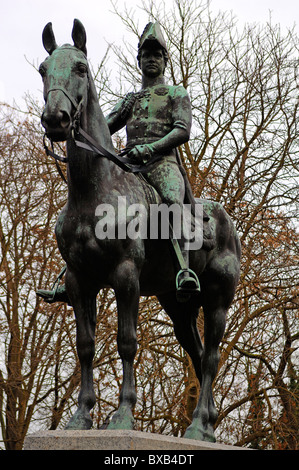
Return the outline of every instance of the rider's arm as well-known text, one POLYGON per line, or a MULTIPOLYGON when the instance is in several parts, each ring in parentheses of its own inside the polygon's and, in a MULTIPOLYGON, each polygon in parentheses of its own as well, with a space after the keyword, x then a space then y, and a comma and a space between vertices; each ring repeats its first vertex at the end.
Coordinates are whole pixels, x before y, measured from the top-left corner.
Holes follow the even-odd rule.
POLYGON ((172 149, 188 141, 190 136, 192 120, 191 105, 188 94, 185 88, 179 86, 174 88, 174 92, 171 100, 172 102, 172 109, 173 129, 165 136, 153 144, 153 149, 155 153, 165 153, 165 151, 172 149))
POLYGON ((124 100, 122 99, 123 100, 119 101, 108 116, 106 116, 106 120, 110 131, 111 136, 112 135, 119 130, 123 128, 126 124, 126 120, 122 118, 122 114, 121 113, 124 100))
POLYGON ((127 119, 135 102, 136 96, 134 93, 130 92, 120 101, 116 105, 110 114, 106 118, 106 119, 111 135, 121 129, 126 125, 127 119))

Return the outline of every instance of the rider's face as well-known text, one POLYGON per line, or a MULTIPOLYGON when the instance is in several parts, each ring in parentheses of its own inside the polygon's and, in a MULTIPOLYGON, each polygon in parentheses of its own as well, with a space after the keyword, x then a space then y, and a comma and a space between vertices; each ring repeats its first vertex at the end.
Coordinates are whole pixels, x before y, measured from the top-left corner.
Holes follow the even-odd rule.
POLYGON ((140 67, 142 72, 145 76, 154 78, 164 74, 165 64, 163 53, 161 48, 147 48, 145 47, 142 51, 140 61, 140 67))

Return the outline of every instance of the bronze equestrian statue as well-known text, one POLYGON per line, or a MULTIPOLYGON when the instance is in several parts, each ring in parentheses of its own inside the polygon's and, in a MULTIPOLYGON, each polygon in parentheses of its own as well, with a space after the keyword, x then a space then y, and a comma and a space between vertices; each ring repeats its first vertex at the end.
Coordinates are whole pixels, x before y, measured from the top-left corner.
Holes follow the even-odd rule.
MULTIPOLYGON (((240 261, 240 243, 231 220, 220 204, 204 200, 192 200, 188 183, 177 156, 176 147, 188 140, 191 126, 191 111, 188 95, 182 87, 167 86, 164 81, 164 71, 167 59, 167 49, 159 25, 150 23, 146 28, 139 43, 138 58, 142 73, 142 88, 140 92, 127 95, 114 109, 106 120, 102 114, 86 57, 86 32, 81 22, 75 19, 72 34, 74 45, 57 46, 51 24, 46 25, 43 32, 43 44, 49 55, 39 68, 44 84, 45 107, 42 116, 42 123, 49 139, 53 141, 67 141, 67 168, 68 200, 57 220, 55 232, 59 249, 66 264, 65 287, 60 292, 56 289, 57 298, 49 299, 44 291, 38 293, 48 300, 67 300, 73 307, 77 325, 77 349, 81 367, 81 387, 78 400, 78 409, 67 425, 67 429, 89 429, 92 425, 90 411, 96 400, 93 388, 93 360, 95 344, 94 340, 96 320, 96 297, 101 288, 110 287, 115 291, 118 313, 118 349, 123 365, 123 379, 119 407, 109 425, 109 429, 133 429, 133 411, 136 401, 133 365, 137 347, 136 332, 140 295, 155 295, 173 322, 176 338, 191 357, 201 387, 199 399, 191 423, 184 437, 211 441, 215 440, 213 427, 218 417, 212 394, 212 384, 217 372, 219 357, 219 344, 224 334, 226 313, 233 299, 239 277, 240 261), (98 237, 95 232, 100 219, 98 208, 104 205, 112 207, 116 216, 112 224, 119 234, 118 221, 124 218, 127 225, 131 222, 125 213, 120 214, 119 198, 125 198, 129 205, 138 204, 143 206, 149 215, 151 204, 166 202, 181 207, 185 201, 202 205, 208 235, 204 239, 201 249, 186 250, 184 235, 178 242, 147 237, 98 237), (120 156, 116 155, 110 134, 125 126, 127 130, 127 146, 120 156), (204 346, 201 340, 196 324, 200 306, 204 310, 204 346)), ((47 150, 52 156, 57 157, 53 152, 47 150)))

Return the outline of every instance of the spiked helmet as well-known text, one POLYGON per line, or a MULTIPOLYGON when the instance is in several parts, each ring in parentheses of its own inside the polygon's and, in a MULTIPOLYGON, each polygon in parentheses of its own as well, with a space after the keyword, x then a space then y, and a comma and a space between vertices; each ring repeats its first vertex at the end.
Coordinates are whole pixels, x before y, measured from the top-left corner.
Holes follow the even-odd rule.
POLYGON ((138 46, 138 53, 137 58, 139 63, 140 60, 141 52, 144 47, 160 47, 162 48, 165 61, 165 65, 167 64, 168 56, 167 46, 161 28, 159 24, 150 22, 146 26, 140 38, 138 46))

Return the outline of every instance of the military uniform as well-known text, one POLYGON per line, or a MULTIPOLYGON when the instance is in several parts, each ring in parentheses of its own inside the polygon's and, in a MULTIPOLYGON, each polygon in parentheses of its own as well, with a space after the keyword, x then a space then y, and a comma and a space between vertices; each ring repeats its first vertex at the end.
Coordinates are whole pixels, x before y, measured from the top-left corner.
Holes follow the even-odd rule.
MULTIPOLYGON (((177 147, 189 140, 191 128, 192 117, 190 100, 187 92, 183 87, 166 85, 158 71, 156 80, 144 82, 141 92, 128 94, 124 99, 119 102, 108 117, 107 121, 111 134, 126 126, 127 137, 126 150, 122 153, 136 160, 138 164, 154 162, 146 174, 146 179, 159 193, 163 202, 169 205, 178 204, 183 208, 186 192, 187 182, 178 161, 177 147)), ((148 23, 142 35, 138 47, 138 61, 143 73, 147 78, 151 76, 148 69, 150 62, 159 64, 159 53, 154 59, 154 51, 158 49, 163 53, 165 67, 168 59, 167 47, 160 26, 156 23, 148 23), (152 60, 148 51, 152 51, 152 60)), ((197 276, 189 267, 189 254, 185 246, 184 233, 183 229, 178 244, 173 236, 172 241, 181 268, 177 276, 177 300, 185 301, 189 296, 185 297, 186 292, 196 293, 200 290, 197 276)), ((182 227, 184 222, 182 209, 182 227)))
POLYGON ((188 137, 190 134, 192 118, 190 100, 187 92, 182 86, 171 86, 164 84, 159 84, 125 98, 119 102, 107 118, 108 125, 112 134, 126 125, 127 140, 126 151, 138 146, 159 143, 159 154, 155 153, 154 149, 148 154, 147 158, 143 158, 143 163, 150 161, 151 157, 162 157, 151 168, 146 175, 147 180, 153 185, 167 204, 177 203, 182 204, 184 200, 185 189, 182 175, 178 165, 176 147, 169 148, 166 141, 163 147, 163 138, 176 128, 183 129, 188 137), (131 100, 130 110, 126 109, 128 99, 131 100))

